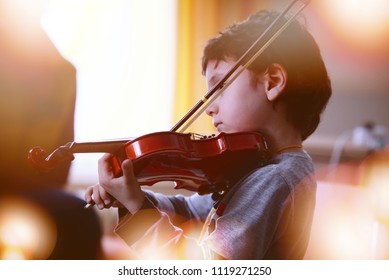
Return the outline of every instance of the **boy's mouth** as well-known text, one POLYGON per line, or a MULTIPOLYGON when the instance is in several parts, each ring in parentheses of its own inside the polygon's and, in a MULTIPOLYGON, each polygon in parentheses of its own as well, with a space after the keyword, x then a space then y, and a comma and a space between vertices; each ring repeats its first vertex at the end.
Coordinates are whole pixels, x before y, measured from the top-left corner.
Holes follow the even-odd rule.
POLYGON ((214 122, 214 126, 217 130, 218 128, 221 124, 221 122, 214 122))

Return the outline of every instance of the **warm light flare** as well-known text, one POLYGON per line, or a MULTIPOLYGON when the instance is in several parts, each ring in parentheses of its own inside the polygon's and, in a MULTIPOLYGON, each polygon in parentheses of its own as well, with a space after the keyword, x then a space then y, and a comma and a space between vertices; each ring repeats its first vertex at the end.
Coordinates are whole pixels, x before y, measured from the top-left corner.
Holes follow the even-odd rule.
POLYGON ((328 23, 338 35, 339 39, 343 41, 350 46, 356 47, 360 49, 377 50, 382 50, 389 45, 389 0, 383 0, 326 0, 317 2, 320 11, 327 19, 328 23))
POLYGON ((352 215, 346 210, 338 209, 337 213, 333 213, 333 219, 330 227, 331 231, 327 233, 326 240, 327 244, 331 244, 332 252, 334 259, 345 259, 349 258, 362 259, 368 257, 371 250, 370 246, 371 246, 372 231, 373 223, 368 223, 365 221, 359 221, 355 219, 352 219, 352 215))
POLYGON ((34 22, 38 22, 49 0, 34 0, 33 4, 30 0, 1 0, 2 6, 3 9, 7 10, 8 14, 9 14, 10 18, 14 18, 14 21, 22 24, 34 22))
POLYGON ((349 209, 343 209, 339 204, 331 214, 327 213, 326 218, 320 221, 322 223, 321 240, 323 241, 321 251, 331 259, 362 259, 369 258, 370 256, 373 221, 369 222, 369 220, 362 217, 360 220, 354 219, 352 214, 349 209))
POLYGON ((55 246, 56 238, 56 230, 54 222, 48 214, 40 208, 33 204, 20 199, 3 199, 0 203, 0 259, 46 259, 50 254, 55 246))
POLYGON ((34 220, 29 220, 29 216, 22 216, 21 213, 12 213, 7 215, 3 221, 4 227, 2 227, 0 234, 3 240, 3 242, 9 245, 19 245, 24 247, 29 248, 33 247, 35 240, 38 239, 39 233, 34 225, 34 220))
POLYGON ((376 220, 374 213, 374 206, 371 200, 369 200, 371 193, 370 189, 354 186, 321 182, 318 189, 318 197, 313 226, 312 231, 310 246, 307 253, 306 258, 311 259, 369 259, 376 258, 380 259, 387 254, 381 251, 380 247, 387 242, 388 236, 378 237, 375 230, 376 220))
POLYGON ((27 258, 24 251, 19 247, 17 246, 8 246, 6 247, 5 247, 1 254, 1 259, 6 260, 23 260, 27 259, 27 258))
POLYGON ((383 150, 379 150, 370 156, 366 159, 363 165, 363 173, 362 184, 365 186, 370 188, 372 192, 372 202, 375 207, 375 214, 379 222, 389 225, 389 149, 383 150))
POLYGON ((33 1, 27 0, 0 0, 1 7, 0 12, 0 20, 2 32, 7 34, 8 39, 2 42, 2 44, 9 44, 11 49, 15 51, 23 52, 27 45, 29 49, 33 48, 37 51, 41 51, 43 52, 48 51, 41 45, 43 33, 40 26, 40 19, 46 7, 48 0, 37 0, 33 1))
POLYGON ((334 12, 338 13, 343 19, 344 23, 358 29, 363 28, 368 29, 365 31, 375 31, 367 28, 382 28, 382 23, 388 20, 389 6, 389 2, 386 0, 368 0, 370 1, 362 0, 332 0, 334 7, 334 12))

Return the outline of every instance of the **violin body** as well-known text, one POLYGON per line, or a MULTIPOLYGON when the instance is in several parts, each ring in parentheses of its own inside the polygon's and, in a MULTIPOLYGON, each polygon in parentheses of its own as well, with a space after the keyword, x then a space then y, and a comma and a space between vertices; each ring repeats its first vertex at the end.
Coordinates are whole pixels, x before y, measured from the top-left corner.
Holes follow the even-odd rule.
POLYGON ((120 174, 120 163, 127 158, 133 161, 135 175, 141 185, 152 185, 161 181, 175 181, 177 189, 182 188, 202 194, 215 192, 224 189, 250 170, 263 164, 266 157, 267 146, 264 137, 257 133, 237 133, 229 134, 223 133, 211 138, 192 139, 194 135, 171 132, 156 132, 158 133, 147 134, 125 144, 123 150, 124 154, 118 154, 113 164, 116 174, 120 174))
POLYGON ((129 141, 118 141, 94 143, 69 143, 59 148, 48 156, 41 148, 33 148, 29 154, 29 160, 36 167, 46 169, 52 168, 61 161, 74 159, 73 153, 98 152, 108 152, 112 154, 111 163, 115 177, 121 176, 121 163, 126 159, 133 160, 134 174, 141 185, 151 185, 163 181, 175 181, 177 189, 182 188, 202 194, 218 192, 231 185, 242 176, 253 169, 262 165, 267 157, 267 145, 263 136, 259 133, 243 132, 227 134, 222 132, 218 136, 197 138, 193 133, 157 132, 139 137, 129 141))

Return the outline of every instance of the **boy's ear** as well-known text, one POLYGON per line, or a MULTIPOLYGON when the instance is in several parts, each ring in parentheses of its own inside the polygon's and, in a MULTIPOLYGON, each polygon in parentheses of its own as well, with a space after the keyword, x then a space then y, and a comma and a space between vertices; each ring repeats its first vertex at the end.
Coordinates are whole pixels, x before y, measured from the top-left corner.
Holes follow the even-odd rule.
POLYGON ((265 92, 269 101, 273 101, 277 99, 283 92, 286 85, 287 79, 287 73, 285 69, 282 65, 276 63, 270 65, 265 73, 264 80, 265 92))

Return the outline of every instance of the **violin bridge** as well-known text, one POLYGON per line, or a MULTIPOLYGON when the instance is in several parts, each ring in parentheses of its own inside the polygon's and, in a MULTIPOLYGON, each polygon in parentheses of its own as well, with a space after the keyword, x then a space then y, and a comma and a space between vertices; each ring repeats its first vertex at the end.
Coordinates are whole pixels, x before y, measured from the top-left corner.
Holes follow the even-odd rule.
POLYGON ((215 137, 215 134, 208 135, 204 135, 196 133, 191 133, 191 139, 194 140, 200 140, 209 139, 215 137))

